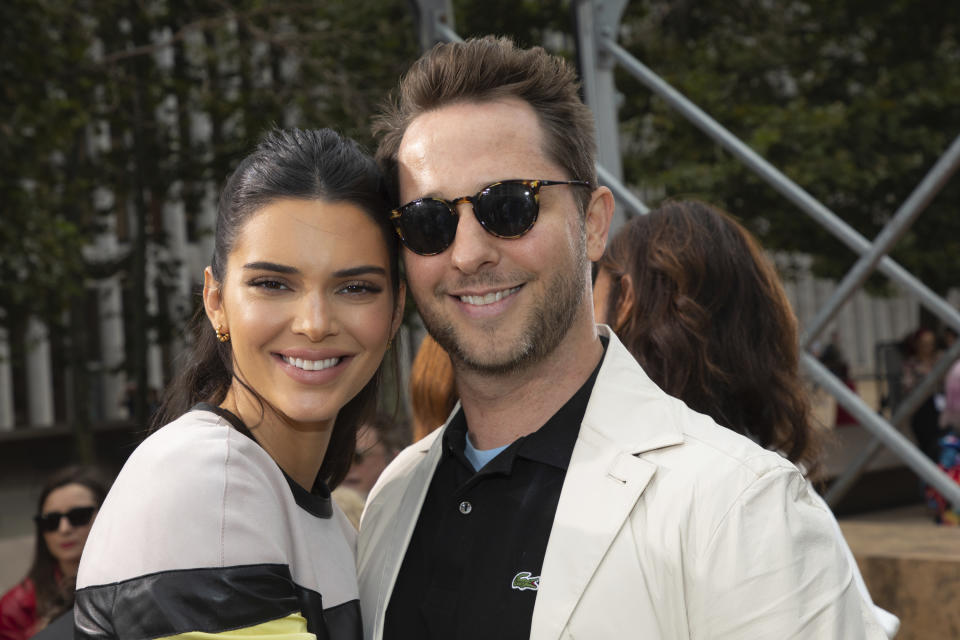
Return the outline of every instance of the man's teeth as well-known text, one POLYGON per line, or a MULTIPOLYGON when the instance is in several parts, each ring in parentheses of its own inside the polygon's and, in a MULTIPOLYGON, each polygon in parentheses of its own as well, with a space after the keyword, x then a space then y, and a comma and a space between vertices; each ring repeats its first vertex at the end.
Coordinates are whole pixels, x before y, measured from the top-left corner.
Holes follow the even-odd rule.
POLYGON ((488 305, 498 301, 518 291, 520 287, 516 287, 496 292, 492 292, 482 296, 460 296, 460 300, 465 303, 478 306, 488 305))
POLYGON ((335 366, 340 362, 341 358, 331 358, 320 360, 306 360, 299 358, 292 358, 284 356, 283 360, 289 364, 306 371, 316 371, 326 369, 335 366))

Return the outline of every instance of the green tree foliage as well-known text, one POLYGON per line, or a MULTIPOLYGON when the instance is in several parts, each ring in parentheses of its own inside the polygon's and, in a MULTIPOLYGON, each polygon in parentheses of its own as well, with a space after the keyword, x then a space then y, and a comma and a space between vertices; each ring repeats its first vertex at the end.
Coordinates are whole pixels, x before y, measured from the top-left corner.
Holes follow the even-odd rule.
MULTIPOLYGON (((0 4, 0 110, 0 194, 4 218, 0 230, 0 322, 12 330, 14 344, 21 338, 26 317, 33 315, 64 331, 53 331, 55 353, 65 354, 64 366, 79 366, 97 354, 85 352, 96 326, 89 326, 89 306, 83 302, 99 278, 118 278, 124 289, 127 376, 136 381, 135 416, 142 424, 146 408, 146 367, 149 332, 166 344, 179 332, 196 301, 177 299, 172 276, 181 265, 167 249, 170 218, 164 214, 172 203, 184 209, 188 238, 195 241, 210 233, 209 203, 236 162, 273 126, 332 127, 370 146, 369 119, 417 52, 409 8, 403 0, 357 0, 341 2, 242 0, 227 3, 220 0, 92 0, 64 3, 53 0, 12 0, 0 4), (116 251, 95 241, 103 233, 119 241, 116 251), (148 302, 149 290, 157 290, 157 303, 148 302)), ((71 395, 81 399, 90 394, 79 388, 71 395)))
POLYGON ((85 152, 85 129, 92 115, 85 108, 91 98, 91 80, 88 67, 76 63, 83 59, 89 42, 85 27, 62 3, 13 0, 0 4, 0 161, 0 207, 3 213, 0 228, 0 306, 11 323, 14 315, 23 310, 54 318, 82 288, 83 261, 80 250, 93 204, 89 196, 92 175, 83 169, 85 152))
MULTIPOLYGON (((867 238, 873 238, 960 132, 960 4, 948 2, 870 2, 865 0, 785 2, 759 0, 683 2, 648 2, 631 2, 624 17, 620 41, 622 45, 867 238)), ((624 72, 617 81, 626 98, 621 117, 627 180, 673 196, 695 196, 716 202, 746 220, 767 247, 813 253, 819 274, 838 276, 853 262, 855 255, 624 72)), ((942 292, 960 282, 960 175, 939 194, 894 252, 894 258, 934 289, 942 292)))
POLYGON ((510 35, 521 46, 544 46, 553 52, 567 57, 575 61, 576 53, 573 46, 573 17, 571 3, 567 0, 456 0, 453 4, 457 31, 462 38, 490 35, 510 35))

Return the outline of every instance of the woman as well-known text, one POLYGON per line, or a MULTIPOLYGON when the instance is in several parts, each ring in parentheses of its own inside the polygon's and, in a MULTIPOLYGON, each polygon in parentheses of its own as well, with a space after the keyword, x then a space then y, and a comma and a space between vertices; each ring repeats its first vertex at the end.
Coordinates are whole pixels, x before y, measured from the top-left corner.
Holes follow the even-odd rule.
POLYGON ((156 430, 132 453, 103 506, 79 571, 76 618, 78 638, 151 637, 205 638, 221 633, 276 638, 361 638, 353 527, 330 499, 330 489, 343 480, 353 458, 357 428, 375 407, 381 361, 401 320, 403 293, 398 274, 395 235, 388 221, 389 208, 376 166, 356 145, 329 130, 271 132, 229 178, 220 199, 212 263, 204 272, 203 310, 188 361, 159 408, 156 430))
MULTIPOLYGON (((809 403, 798 370, 797 324, 777 275, 751 235, 730 216, 703 202, 671 201, 642 217, 634 218, 615 234, 596 268, 594 295, 596 320, 609 324, 649 375, 664 390, 722 425, 781 453, 808 473, 816 466, 820 439, 811 422, 809 403)), ((877 617, 891 638, 900 624, 896 617, 876 607, 877 617)), ((862 593, 870 600, 851 553, 847 555, 862 593)))
POLYGON ((712 416, 719 424, 752 438, 766 448, 779 450, 790 460, 810 471, 819 453, 818 434, 811 428, 808 399, 798 372, 797 324, 775 272, 751 236, 729 216, 705 203, 693 201, 667 202, 649 215, 633 219, 613 237, 598 264, 593 296, 597 320, 607 322, 655 382, 668 393, 685 401, 691 408, 712 416))
MULTIPOLYGON (((904 361, 902 379, 904 393, 909 394, 931 371, 940 357, 935 334, 930 328, 920 328, 906 339, 908 355, 904 361)), ((935 462, 939 462, 940 452, 939 440, 941 435, 939 425, 940 419, 935 397, 930 395, 910 417, 910 425, 919 449, 935 462)))
POLYGON ((107 494, 107 485, 92 468, 78 466, 71 466, 57 472, 48 479, 42 488, 35 517, 36 533, 34 560, 25 579, 0 598, 0 640, 26 640, 52 620, 71 607, 73 602, 73 588, 81 555, 97 510, 107 494))

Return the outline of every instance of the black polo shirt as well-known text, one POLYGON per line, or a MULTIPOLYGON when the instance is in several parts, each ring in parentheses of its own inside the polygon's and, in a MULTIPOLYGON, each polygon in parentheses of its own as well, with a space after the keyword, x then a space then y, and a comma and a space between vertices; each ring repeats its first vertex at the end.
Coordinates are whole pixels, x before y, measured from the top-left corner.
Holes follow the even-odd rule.
POLYGON ((537 431, 518 439, 477 472, 464 455, 467 426, 462 410, 454 417, 443 436, 441 460, 437 466, 395 584, 385 618, 384 639, 503 640, 529 638, 533 610, 544 556, 565 476, 585 411, 599 370, 600 364, 573 397, 537 431))

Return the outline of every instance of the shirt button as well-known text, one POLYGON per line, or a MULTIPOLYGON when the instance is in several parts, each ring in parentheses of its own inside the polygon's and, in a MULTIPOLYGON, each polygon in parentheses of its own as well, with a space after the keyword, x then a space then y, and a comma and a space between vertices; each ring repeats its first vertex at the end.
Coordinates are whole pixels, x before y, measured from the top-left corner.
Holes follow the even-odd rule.
POLYGON ((472 504, 468 501, 462 501, 459 505, 459 511, 465 515, 471 513, 472 509, 472 504))

